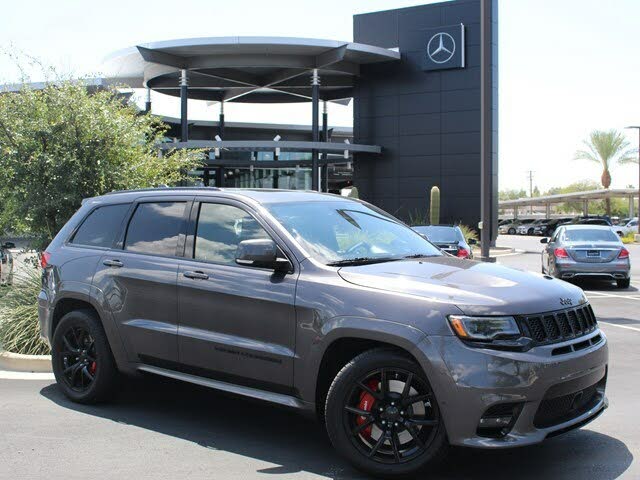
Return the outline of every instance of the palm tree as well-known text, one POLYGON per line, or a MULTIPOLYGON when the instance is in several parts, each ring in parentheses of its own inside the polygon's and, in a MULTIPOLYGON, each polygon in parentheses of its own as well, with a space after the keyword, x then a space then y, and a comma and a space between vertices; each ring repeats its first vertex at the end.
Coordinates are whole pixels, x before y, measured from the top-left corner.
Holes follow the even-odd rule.
MULTIPOLYGON (((621 132, 612 129, 607 131, 593 130, 589 136, 589 139, 583 142, 587 149, 575 151, 574 160, 586 160, 597 163, 602 166, 601 184, 607 190, 611 184, 611 175, 610 171, 612 167, 619 163, 627 163, 633 160, 632 153, 633 151, 629 149, 629 143, 621 132)), ((611 211, 610 198, 606 198, 606 212, 610 217, 611 211)))

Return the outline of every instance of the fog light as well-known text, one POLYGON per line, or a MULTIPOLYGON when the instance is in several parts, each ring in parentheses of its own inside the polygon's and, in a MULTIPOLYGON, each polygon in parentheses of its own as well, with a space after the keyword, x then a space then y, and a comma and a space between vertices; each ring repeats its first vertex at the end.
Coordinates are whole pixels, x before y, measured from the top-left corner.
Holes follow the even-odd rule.
POLYGON ((523 402, 517 403, 507 403, 494 405, 488 408, 480 420, 477 429, 477 435, 490 438, 502 438, 510 432, 514 425, 522 409, 523 402))
POLYGON ((495 428, 507 426, 511 424, 513 417, 511 416, 507 416, 503 417, 499 417, 481 418, 479 424, 481 428, 495 428))

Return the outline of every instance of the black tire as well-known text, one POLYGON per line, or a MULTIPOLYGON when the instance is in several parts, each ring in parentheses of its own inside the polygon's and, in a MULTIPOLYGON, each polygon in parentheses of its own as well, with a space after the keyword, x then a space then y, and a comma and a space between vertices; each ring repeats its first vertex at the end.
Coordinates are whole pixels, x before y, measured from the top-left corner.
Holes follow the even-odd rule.
POLYGON ((515 228, 509 228, 508 230, 508 234, 510 235, 514 235, 516 232, 515 228))
POLYGON ((533 235, 534 230, 532 229, 534 228, 529 228, 527 231, 527 235, 531 236, 532 235, 533 235))
POLYGON ((626 289, 630 287, 630 278, 626 278, 628 279, 622 279, 616 280, 617 286, 620 289, 626 289))
POLYGON ((57 382, 63 393, 71 400, 78 403, 91 404, 102 402, 110 399, 117 390, 118 372, 106 335, 99 320, 91 310, 75 310, 64 315, 54 332, 52 344, 52 361, 53 371, 57 382))
POLYGON ((446 432, 433 391, 423 371, 410 357, 392 349, 379 348, 362 353, 345 365, 335 378, 328 392, 325 407, 325 421, 328 434, 335 449, 357 468, 367 473, 384 478, 402 478, 417 474, 429 465, 433 466, 441 461, 449 450, 446 432), (353 400, 359 401, 360 408, 367 392, 378 395, 370 402, 367 418, 353 412, 353 400), (376 391, 363 389, 360 385, 376 383, 375 375, 380 375, 380 382, 376 391), (389 398, 396 398, 395 410, 389 398), (406 404, 407 397, 416 401, 406 404), (360 430, 366 423, 372 427, 360 430), (355 433, 354 428, 360 431, 355 433))

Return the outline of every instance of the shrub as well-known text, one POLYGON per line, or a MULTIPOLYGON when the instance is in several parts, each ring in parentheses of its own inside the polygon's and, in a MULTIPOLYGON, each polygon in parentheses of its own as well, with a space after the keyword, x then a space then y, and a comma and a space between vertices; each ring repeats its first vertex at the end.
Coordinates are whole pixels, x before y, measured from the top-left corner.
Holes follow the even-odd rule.
POLYGON ((2 287, 0 295, 0 348, 11 352, 23 354, 49 354, 49 346, 41 340, 38 319, 38 308, 37 297, 41 288, 41 269, 24 266, 14 273, 13 285, 2 287))
POLYGON ((477 231, 474 229, 466 225, 462 224, 458 225, 462 232, 465 239, 466 240, 473 239, 477 242, 479 241, 479 237, 477 231))

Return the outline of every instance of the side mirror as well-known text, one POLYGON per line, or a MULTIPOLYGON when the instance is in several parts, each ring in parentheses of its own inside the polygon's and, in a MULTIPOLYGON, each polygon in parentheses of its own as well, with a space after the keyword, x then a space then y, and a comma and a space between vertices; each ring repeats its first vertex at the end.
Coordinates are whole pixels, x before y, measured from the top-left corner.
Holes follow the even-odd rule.
POLYGON ((545 237, 541 239, 540 238, 540 243, 543 244, 548 244, 549 242, 549 238, 545 237))
POLYGON ((477 244, 477 240, 473 238, 469 238, 467 241, 468 244, 471 245, 475 245, 477 244))
POLYGON ((282 272, 287 271, 291 268, 290 262, 285 258, 278 257, 278 248, 274 241, 270 239, 248 239, 240 242, 236 251, 235 262, 240 265, 271 269, 282 272))
POLYGON ((15 249, 15 243, 11 242, 4 242, 6 243, 2 244, 2 248, 11 249, 15 249))

